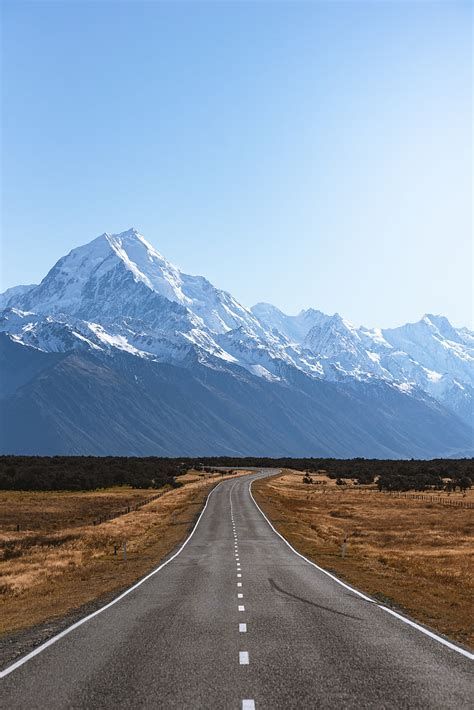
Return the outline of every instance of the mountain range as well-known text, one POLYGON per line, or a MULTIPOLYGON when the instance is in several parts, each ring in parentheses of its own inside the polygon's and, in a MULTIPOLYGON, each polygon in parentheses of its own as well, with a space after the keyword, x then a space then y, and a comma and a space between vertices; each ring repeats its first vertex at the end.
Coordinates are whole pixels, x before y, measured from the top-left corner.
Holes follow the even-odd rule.
POLYGON ((186 275, 164 258, 136 229, 117 234, 104 234, 60 259, 38 285, 17 286, 0 295, 0 453, 193 456, 216 455, 318 456, 392 458, 424 458, 473 455, 474 333, 466 328, 454 328, 444 316, 426 314, 420 321, 389 329, 355 327, 338 314, 328 315, 311 308, 291 317, 270 304, 260 303, 249 309, 201 276, 186 275))

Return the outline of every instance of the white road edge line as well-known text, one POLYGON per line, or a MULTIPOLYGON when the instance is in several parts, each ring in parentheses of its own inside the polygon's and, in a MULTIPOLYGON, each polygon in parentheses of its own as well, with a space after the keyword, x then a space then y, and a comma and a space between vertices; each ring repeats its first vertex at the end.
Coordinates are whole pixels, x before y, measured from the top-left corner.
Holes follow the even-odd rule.
POLYGON ((281 538, 285 543, 295 554, 343 587, 388 613, 414 628, 443 645, 466 657, 471 660, 474 660, 474 654, 441 637, 398 613, 383 605, 344 582, 331 573, 316 564, 297 551, 292 546, 275 528, 257 503, 252 493, 251 489, 253 481, 251 481, 248 488, 250 496, 259 511, 275 534, 281 538))
POLYGON ((151 572, 126 590, 110 602, 97 610, 76 622, 48 640, 29 653, 0 672, 0 678, 3 678, 42 652, 68 634, 88 621, 102 613, 120 601, 147 581, 177 557, 192 538, 207 507, 210 498, 215 491, 224 481, 220 481, 208 495, 204 507, 199 516, 190 534, 177 552, 151 572))

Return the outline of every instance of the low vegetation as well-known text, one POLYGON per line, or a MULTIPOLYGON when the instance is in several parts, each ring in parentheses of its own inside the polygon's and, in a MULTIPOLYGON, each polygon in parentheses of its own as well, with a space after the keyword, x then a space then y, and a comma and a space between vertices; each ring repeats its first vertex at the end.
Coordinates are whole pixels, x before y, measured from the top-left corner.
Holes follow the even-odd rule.
MULTIPOLYGON (((282 475, 253 483, 253 491, 259 504, 278 530, 299 551, 326 569, 385 603, 396 606, 423 623, 464 644, 474 646, 472 603, 474 588, 474 533, 471 509, 447 506, 442 503, 388 495, 378 491, 376 485, 364 486, 347 481, 345 485, 337 485, 337 480, 322 473, 313 475, 313 486, 305 484, 301 472, 285 471, 282 475), (345 557, 341 549, 345 539, 345 557)), ((465 501, 467 496, 459 491, 451 495, 465 501)), ((470 490, 466 499, 474 501, 474 495, 470 490)))
POLYGON ((474 459, 400 460, 356 459, 300 458, 224 457, 191 458, 58 456, 52 457, 17 456, 0 456, 0 490, 89 490, 119 485, 129 485, 135 488, 156 488, 164 485, 179 486, 179 476, 190 468, 209 472, 217 467, 240 468, 283 468, 307 472, 310 477, 321 470, 330 478, 344 480, 349 479, 362 485, 377 481, 380 489, 389 490, 467 490, 474 482, 474 459))
POLYGON ((30 492, 0 491, 0 540, 2 551, 0 562, 0 633, 16 630, 58 617, 107 593, 114 592, 129 585, 152 568, 185 539, 213 486, 223 477, 219 474, 192 472, 180 477, 181 485, 176 489, 166 486, 158 490, 139 491, 126 486, 83 492, 30 492), (93 520, 141 502, 152 494, 160 496, 156 499, 135 511, 93 526, 93 520), (123 560, 123 545, 126 541, 127 560, 123 560))
POLYGON ((119 485, 127 485, 137 488, 159 488, 164 485, 177 486, 176 477, 188 470, 190 466, 173 459, 150 457, 137 458, 131 457, 56 456, 52 457, 20 456, 0 456, 0 490, 89 490, 119 485))

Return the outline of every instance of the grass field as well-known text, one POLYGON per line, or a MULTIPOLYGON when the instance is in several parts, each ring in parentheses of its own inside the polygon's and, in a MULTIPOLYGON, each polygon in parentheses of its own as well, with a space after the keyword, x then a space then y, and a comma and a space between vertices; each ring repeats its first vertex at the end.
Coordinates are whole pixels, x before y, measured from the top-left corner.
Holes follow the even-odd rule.
MULTIPOLYGON (((474 540, 473 511, 441 504, 396 497, 376 492, 363 492, 362 487, 340 487, 323 476, 319 477, 323 484, 310 486, 303 483, 301 472, 286 471, 280 476, 255 482, 252 489, 258 502, 280 533, 284 535, 298 551, 353 585, 386 603, 391 603, 425 624, 470 647, 474 646, 473 604, 474 580, 474 540), (346 538, 346 555, 343 560, 341 546, 346 538)), ((472 500, 472 493, 465 498, 472 500)))
POLYGON ((3 552, 0 564, 0 634, 16 630, 58 617, 104 594, 127 586, 151 569, 186 537, 210 490, 223 477, 219 475, 201 475, 191 472, 179 479, 184 485, 179 489, 143 490, 121 487, 85 492, 28 492, 0 491, 0 540, 3 552), (96 526, 92 524, 94 519, 123 509, 157 493, 164 493, 160 498, 135 511, 96 526), (123 561, 121 545, 127 541, 127 560, 123 561), (114 545, 119 546, 118 555, 114 556, 114 545))

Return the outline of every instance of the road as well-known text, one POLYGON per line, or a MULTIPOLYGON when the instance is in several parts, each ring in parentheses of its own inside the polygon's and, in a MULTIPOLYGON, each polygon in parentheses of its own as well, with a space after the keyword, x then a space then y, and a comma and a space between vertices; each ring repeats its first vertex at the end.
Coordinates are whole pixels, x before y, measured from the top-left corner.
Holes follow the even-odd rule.
POLYGON ((331 578, 300 557, 276 534, 252 500, 248 481, 271 472, 263 471, 240 479, 224 481, 214 490, 190 540, 171 561, 129 593, 4 676, 1 685, 1 705, 8 709, 105 708, 241 708, 245 710, 271 708, 472 708, 472 660, 388 613, 383 608, 331 578))

